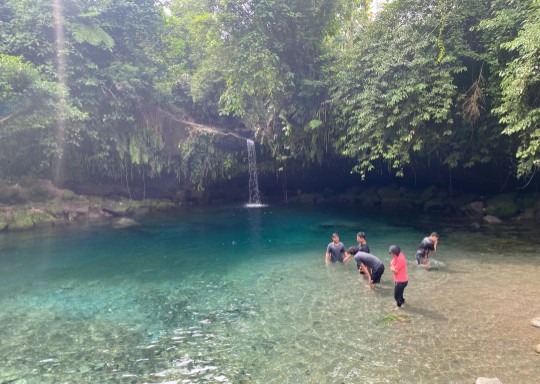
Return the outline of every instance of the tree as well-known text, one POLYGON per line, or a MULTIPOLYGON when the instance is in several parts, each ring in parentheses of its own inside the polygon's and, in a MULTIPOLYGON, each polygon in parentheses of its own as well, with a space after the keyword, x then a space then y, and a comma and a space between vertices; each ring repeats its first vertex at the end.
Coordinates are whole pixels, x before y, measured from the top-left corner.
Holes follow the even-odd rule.
POLYGON ((451 168, 489 161, 493 142, 485 139, 497 136, 500 130, 484 121, 470 122, 459 108, 474 80, 465 80, 464 73, 479 75, 483 56, 478 50, 477 37, 469 31, 487 11, 482 1, 461 2, 424 0, 406 1, 397 0, 386 6, 374 19, 366 18, 354 21, 359 24, 354 37, 354 44, 342 47, 335 52, 336 59, 328 68, 332 86, 330 98, 338 131, 337 149, 358 162, 353 170, 364 176, 383 162, 399 176, 403 175, 406 167, 414 167, 415 162, 437 161, 451 168))
POLYGON ((517 175, 522 177, 527 176, 533 176, 540 167, 540 1, 536 0, 531 2, 523 1, 505 1, 496 8, 491 18, 482 22, 480 29, 491 39, 489 43, 491 60, 500 78, 500 100, 494 111, 500 118, 500 122, 506 126, 503 133, 512 137, 516 137, 519 144, 516 154, 518 162, 517 175))

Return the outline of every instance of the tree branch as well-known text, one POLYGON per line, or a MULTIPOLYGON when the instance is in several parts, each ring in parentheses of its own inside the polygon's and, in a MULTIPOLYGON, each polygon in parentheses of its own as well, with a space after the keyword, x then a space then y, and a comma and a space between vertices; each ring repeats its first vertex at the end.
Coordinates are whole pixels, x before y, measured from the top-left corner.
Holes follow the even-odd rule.
POLYGON ((0 120, 0 127, 4 126, 6 124, 11 120, 24 113, 34 106, 35 103, 31 103, 25 107, 20 109, 1 119, 0 120))

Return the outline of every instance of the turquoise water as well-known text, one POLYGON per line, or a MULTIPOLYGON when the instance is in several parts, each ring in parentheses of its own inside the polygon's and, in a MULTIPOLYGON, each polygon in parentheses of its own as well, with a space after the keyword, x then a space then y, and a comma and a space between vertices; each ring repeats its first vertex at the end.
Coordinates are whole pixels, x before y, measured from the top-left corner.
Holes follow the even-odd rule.
POLYGON ((147 218, 136 227, 116 229, 109 225, 69 227, 0 236, 0 383, 87 383, 456 383, 473 382, 479 376, 498 377, 505 383, 536 383, 540 375, 540 357, 531 349, 540 342, 540 330, 529 325, 531 318, 540 316, 539 256, 536 251, 540 238, 536 228, 513 226, 471 232, 466 223, 434 217, 418 217, 336 207, 290 207, 271 206, 255 209, 235 207, 184 210, 165 217, 147 218), (379 288, 371 292, 355 272, 353 264, 324 266, 323 258, 331 233, 337 230, 346 246, 355 244, 355 232, 365 230, 371 250, 388 265, 379 288), (391 244, 400 244, 410 263, 410 283, 404 293, 408 304, 396 315, 387 248, 391 244), (418 242, 433 229, 443 235, 436 258, 445 264, 440 270, 430 271, 414 268, 414 253, 418 242))

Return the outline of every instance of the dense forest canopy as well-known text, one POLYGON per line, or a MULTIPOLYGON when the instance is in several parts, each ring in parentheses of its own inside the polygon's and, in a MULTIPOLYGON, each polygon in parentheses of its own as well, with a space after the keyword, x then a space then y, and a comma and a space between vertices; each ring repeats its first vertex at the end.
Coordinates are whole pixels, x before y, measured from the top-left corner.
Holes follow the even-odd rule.
POLYGON ((263 170, 281 174, 342 159, 352 161, 351 169, 362 177, 382 168, 399 177, 431 163, 442 169, 467 168, 486 163, 496 164, 525 183, 533 178, 540 165, 540 0, 394 0, 381 4, 351 0, 0 0, 0 178, 25 176, 53 178, 57 183, 102 179, 130 181, 173 176, 201 189, 213 182, 245 172, 245 153, 230 145, 230 132, 237 141, 251 136, 263 145, 263 170))

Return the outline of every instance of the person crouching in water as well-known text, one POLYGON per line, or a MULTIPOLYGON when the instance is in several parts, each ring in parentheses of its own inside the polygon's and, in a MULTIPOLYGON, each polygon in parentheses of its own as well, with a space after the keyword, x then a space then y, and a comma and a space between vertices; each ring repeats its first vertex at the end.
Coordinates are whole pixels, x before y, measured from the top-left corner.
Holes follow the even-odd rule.
POLYGON ((416 255, 417 265, 425 265, 429 267, 431 266, 429 260, 430 251, 436 252, 439 239, 439 236, 437 232, 432 232, 430 236, 423 239, 417 250, 416 255))
POLYGON ((368 279, 370 288, 372 289, 376 286, 374 285, 379 283, 385 269, 384 265, 379 258, 369 253, 358 251, 358 247, 351 247, 347 250, 344 262, 345 264, 349 259, 353 257, 359 266, 359 272, 364 272, 364 276, 368 279))
POLYGON ((394 281, 395 283, 394 296, 397 305, 397 309, 400 309, 405 302, 403 295, 405 287, 408 285, 407 262, 404 255, 401 251, 400 247, 395 245, 390 245, 389 252, 392 257, 390 269, 393 273, 394 281))

